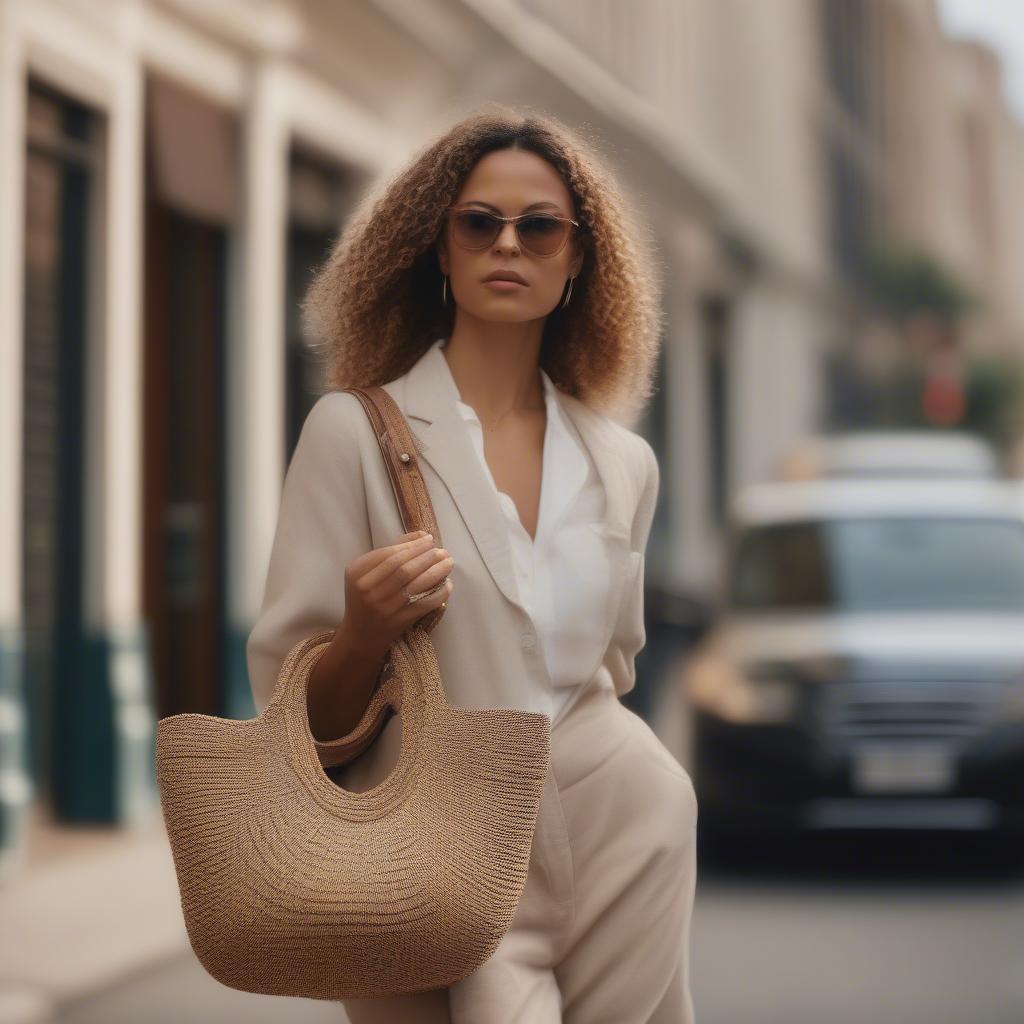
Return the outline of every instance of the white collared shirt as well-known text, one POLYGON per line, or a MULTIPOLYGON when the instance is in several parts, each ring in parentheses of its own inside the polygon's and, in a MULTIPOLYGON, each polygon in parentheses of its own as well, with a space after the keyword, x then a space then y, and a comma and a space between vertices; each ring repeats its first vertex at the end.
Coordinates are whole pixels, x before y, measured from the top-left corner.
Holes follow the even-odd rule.
MULTIPOLYGON (((541 369, 547 416, 542 461, 542 483, 536 536, 533 540, 521 522, 514 499, 498 489, 486 459, 481 422, 470 405, 457 400, 458 409, 470 429, 473 446, 496 493, 506 521, 515 568, 519 599, 532 619, 551 682, 551 692, 538 695, 541 707, 549 707, 552 722, 565 710, 580 685, 591 680, 603 662, 599 631, 593 624, 606 621, 613 588, 606 540, 601 530, 605 515, 604 486, 573 424, 561 409, 553 380, 541 369)), ((606 672, 596 680, 598 685, 613 686, 606 672)), ((434 343, 443 348, 446 339, 440 338, 434 343)))

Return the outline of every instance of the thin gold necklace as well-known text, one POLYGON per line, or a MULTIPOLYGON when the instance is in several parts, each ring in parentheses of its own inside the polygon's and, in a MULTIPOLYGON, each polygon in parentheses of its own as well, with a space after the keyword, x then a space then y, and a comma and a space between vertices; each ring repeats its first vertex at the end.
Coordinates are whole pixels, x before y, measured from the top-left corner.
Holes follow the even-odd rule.
MULTIPOLYGON (((513 406, 484 428, 488 432, 493 431, 502 420, 513 411, 516 411, 517 407, 513 406)), ((546 406, 542 404, 541 406, 533 407, 533 411, 542 411, 546 406)), ((525 407, 519 411, 525 411, 531 407, 525 407)))
MULTIPOLYGON (((516 410, 517 406, 513 405, 488 426, 484 426, 481 419, 481 427, 486 431, 493 431, 500 422, 510 413, 516 410)), ((543 380, 542 383, 542 402, 540 406, 535 407, 536 411, 546 409, 546 402, 543 387, 543 380)), ((478 420, 480 420, 479 412, 478 414, 474 408, 474 412, 477 416, 478 420)), ((440 347, 446 347, 446 343, 440 347)))

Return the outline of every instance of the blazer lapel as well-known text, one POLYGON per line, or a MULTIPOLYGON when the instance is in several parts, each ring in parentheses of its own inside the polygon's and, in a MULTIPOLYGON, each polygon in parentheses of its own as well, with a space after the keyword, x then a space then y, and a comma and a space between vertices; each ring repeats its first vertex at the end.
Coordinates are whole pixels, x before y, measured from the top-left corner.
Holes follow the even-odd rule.
POLYGON ((624 447, 612 421, 603 417, 580 400, 560 392, 559 403, 572 421, 592 458, 602 481, 606 500, 606 512, 604 526, 614 594, 608 605, 608 616, 604 624, 605 636, 612 634, 619 619, 622 603, 630 598, 626 576, 632 550, 632 525, 639 495, 630 475, 623 452, 624 447))
POLYGON ((631 535, 633 515, 638 497, 624 461, 622 444, 614 431, 614 424, 596 412, 579 399, 559 391, 558 397, 561 407, 575 426, 596 467, 604 488, 606 500, 605 527, 610 534, 628 539, 631 535))
MULTIPOLYGON (((461 398, 438 342, 434 343, 401 379, 401 388, 393 393, 416 437, 419 456, 432 467, 450 493, 496 585, 508 599, 522 608, 516 585, 513 557, 500 502, 480 462, 456 403, 461 398)), ((623 557, 628 544, 614 543, 630 537, 633 490, 610 424, 579 400, 558 391, 560 405, 574 423, 595 464, 604 486, 607 503, 606 529, 613 535, 613 548, 623 557)), ((621 568, 621 556, 614 563, 621 568)))

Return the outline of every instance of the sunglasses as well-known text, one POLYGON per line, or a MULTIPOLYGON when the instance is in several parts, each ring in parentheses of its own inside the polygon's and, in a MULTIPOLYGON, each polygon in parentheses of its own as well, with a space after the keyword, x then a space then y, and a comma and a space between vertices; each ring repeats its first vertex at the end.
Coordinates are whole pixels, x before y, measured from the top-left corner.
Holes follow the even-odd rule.
POLYGON ((522 248, 539 257, 550 258, 562 251, 572 231, 580 226, 575 220, 547 213, 527 213, 512 217, 501 216, 477 209, 461 208, 452 208, 447 211, 451 226, 453 239, 460 247, 472 251, 482 250, 494 244, 505 222, 514 224, 517 237, 522 248))

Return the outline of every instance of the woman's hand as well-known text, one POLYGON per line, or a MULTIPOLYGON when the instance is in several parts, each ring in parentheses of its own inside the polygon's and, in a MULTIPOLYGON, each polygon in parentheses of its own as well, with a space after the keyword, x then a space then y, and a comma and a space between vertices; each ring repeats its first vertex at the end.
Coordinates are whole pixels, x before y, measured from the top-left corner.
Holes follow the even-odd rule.
POLYGON ((345 612, 339 631, 350 646, 355 645, 382 657, 413 623, 447 600, 454 589, 450 574, 454 561, 446 550, 435 548, 432 536, 418 532, 403 535, 395 544, 370 550, 349 563, 345 571, 345 612), (447 580, 433 595, 409 604, 408 596, 425 592, 436 586, 447 576, 447 580))
POLYGON ((434 549, 432 537, 417 532, 403 535, 395 544, 368 551, 347 565, 345 571, 345 612, 332 640, 311 669, 307 687, 308 718, 314 739, 327 740, 348 734, 361 720, 381 673, 386 654, 410 625, 446 600, 454 588, 450 578, 432 596, 410 604, 406 596, 432 589, 449 573, 454 561, 444 549, 434 549))

